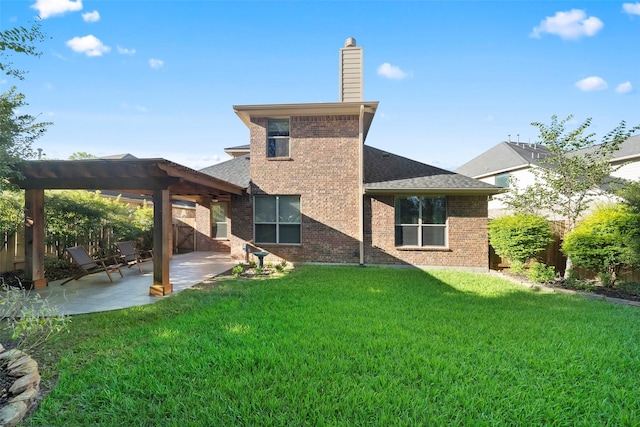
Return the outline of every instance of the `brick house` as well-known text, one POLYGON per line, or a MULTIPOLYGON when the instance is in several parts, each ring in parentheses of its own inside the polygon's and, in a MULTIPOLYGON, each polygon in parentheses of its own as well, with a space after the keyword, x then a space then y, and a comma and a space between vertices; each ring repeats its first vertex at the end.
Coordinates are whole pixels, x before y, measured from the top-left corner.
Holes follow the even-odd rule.
POLYGON ((231 160, 205 168, 200 171, 245 189, 242 195, 216 200, 202 200, 196 207, 197 250, 227 250, 237 259, 245 259, 250 251, 264 250, 270 254, 265 261, 277 261, 364 264, 397 264, 488 270, 487 205, 488 196, 501 191, 496 186, 364 145, 379 102, 362 102, 362 48, 356 47, 353 39, 347 39, 346 47, 340 50, 340 101, 335 103, 318 103, 234 106, 234 111, 249 129, 249 145, 227 148, 231 160))

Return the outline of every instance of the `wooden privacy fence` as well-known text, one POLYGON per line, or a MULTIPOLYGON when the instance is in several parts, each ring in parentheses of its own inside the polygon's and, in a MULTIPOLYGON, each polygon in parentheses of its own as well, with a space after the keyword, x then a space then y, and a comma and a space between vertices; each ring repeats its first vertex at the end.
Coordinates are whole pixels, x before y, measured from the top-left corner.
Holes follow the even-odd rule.
MULTIPOLYGON (((113 234, 110 227, 104 227, 100 232, 93 236, 78 236, 74 241, 59 245, 45 245, 45 258, 58 258, 59 254, 63 257, 68 257, 64 252, 65 247, 72 246, 84 246, 89 252, 92 255, 96 254, 102 256, 109 255, 115 252, 113 245, 115 241, 113 234)), ((3 233, 3 244, 0 248, 0 273, 3 273, 23 269, 25 260, 24 239, 24 231, 22 228, 14 234, 3 233)))

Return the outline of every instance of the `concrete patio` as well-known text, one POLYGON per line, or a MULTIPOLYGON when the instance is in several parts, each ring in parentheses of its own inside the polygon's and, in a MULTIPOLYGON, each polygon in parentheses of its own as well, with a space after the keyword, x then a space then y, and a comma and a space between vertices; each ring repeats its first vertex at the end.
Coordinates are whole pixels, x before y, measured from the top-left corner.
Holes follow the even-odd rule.
POLYGON ((121 268, 124 278, 117 273, 113 274, 114 282, 110 282, 106 273, 100 272, 67 283, 61 287, 62 280, 50 282, 46 288, 30 291, 40 295, 42 299, 47 299, 50 305, 58 307, 62 315, 71 315, 113 310, 143 305, 152 304, 208 279, 224 273, 232 268, 238 262, 231 259, 230 254, 207 252, 193 252, 185 254, 175 255, 170 262, 170 281, 173 285, 173 293, 166 296, 149 296, 149 288, 153 281, 153 262, 146 262, 141 265, 143 274, 134 266, 130 268, 125 267, 121 268))

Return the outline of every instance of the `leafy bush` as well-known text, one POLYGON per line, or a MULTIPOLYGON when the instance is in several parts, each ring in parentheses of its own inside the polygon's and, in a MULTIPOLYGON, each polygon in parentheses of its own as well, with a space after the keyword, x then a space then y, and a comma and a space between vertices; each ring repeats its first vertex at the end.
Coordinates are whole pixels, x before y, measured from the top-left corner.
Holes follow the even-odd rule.
POLYGON ((2 297, 0 301, 0 319, 6 321, 6 327, 10 329, 12 339, 17 341, 16 348, 26 351, 30 351, 40 346, 54 334, 68 331, 69 316, 61 315, 57 307, 49 305, 47 300, 42 298, 37 294, 31 295, 23 288, 1 285, 0 290, 2 297))
POLYGON ((544 251, 553 240, 553 237, 550 225, 544 218, 530 214, 517 214, 502 217, 491 220, 489 224, 489 234, 490 242, 496 252, 499 256, 508 260, 512 265, 525 264, 533 257, 544 251))
POLYGON ((575 265, 592 270, 599 274, 599 278, 604 286, 613 287, 621 268, 625 266, 634 266, 640 264, 640 253, 639 249, 640 233, 640 215, 632 213, 628 207, 621 204, 601 206, 588 216, 571 231, 565 237, 562 247, 563 252, 572 260, 575 265))
POLYGON ((15 191, 0 191, 0 234, 6 233, 11 234, 15 233, 24 220, 24 193, 15 191))
POLYGON ((241 275, 244 271, 244 267, 243 264, 238 264, 232 268, 232 272, 233 276, 237 277, 241 275))
POLYGON ((640 283, 634 282, 622 282, 617 285, 617 288, 626 293, 631 295, 640 296, 640 283))
POLYGON ((526 273, 527 277, 534 282, 539 283, 543 283, 552 281, 555 277, 555 270, 553 266, 549 266, 543 263, 538 262, 534 262, 526 273))

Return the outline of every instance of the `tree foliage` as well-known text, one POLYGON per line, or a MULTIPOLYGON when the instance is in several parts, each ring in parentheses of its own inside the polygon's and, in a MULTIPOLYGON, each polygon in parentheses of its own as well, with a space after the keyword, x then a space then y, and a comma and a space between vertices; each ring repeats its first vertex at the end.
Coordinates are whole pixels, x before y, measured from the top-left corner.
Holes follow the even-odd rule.
POLYGON ((24 193, 19 191, 5 191, 1 193, 0 202, 0 235, 15 233, 24 221, 24 193))
MULTIPOLYGON (((40 137, 51 123, 43 122, 38 123, 36 117, 20 112, 27 104, 23 94, 17 92, 16 86, 0 96, 0 192, 10 186, 9 179, 20 177, 15 168, 22 160, 34 157, 32 146, 33 142, 40 137)), ((24 54, 28 56, 40 56, 35 44, 44 39, 39 24, 35 24, 30 28, 20 27, 12 28, 0 31, 0 73, 23 80, 26 72, 15 68, 8 58, 13 54, 24 54)))
POLYGON ((94 155, 86 152, 75 152, 70 155, 68 159, 70 160, 74 160, 91 159, 96 158, 98 157, 94 155))
POLYGON ((490 242, 496 252, 500 257, 505 258, 517 266, 521 266, 535 256, 544 251, 553 240, 553 236, 551 228, 549 224, 544 218, 531 214, 515 214, 494 219, 489 222, 489 234, 490 242))
POLYGON ((8 58, 13 54, 24 54, 28 56, 33 56, 38 57, 42 54, 36 49, 36 43, 44 40, 44 35, 41 31, 39 23, 34 23, 31 28, 20 27, 16 27, 0 31, 0 72, 5 74, 22 80, 26 71, 17 69, 13 65, 8 58))
POLYGON ((624 202, 629 208, 632 212, 640 214, 640 182, 628 182, 616 191, 616 194, 624 200, 624 202))
POLYGON ((51 191, 45 192, 45 221, 46 243, 55 247, 59 258, 63 256, 65 247, 94 242, 95 246, 90 248, 91 252, 101 255, 108 255, 112 250, 113 242, 119 240, 133 240, 142 235, 150 234, 149 230, 138 227, 138 217, 143 214, 137 212, 141 210, 152 215, 153 210, 148 208, 131 209, 127 204, 121 202, 120 198, 110 199, 101 196, 100 192, 79 191, 51 191))
POLYGON ((575 265, 598 272, 604 285, 613 286, 622 267, 627 266, 635 266, 640 264, 640 214, 633 213, 627 206, 620 204, 599 207, 582 221, 571 231, 565 237, 562 247, 563 252, 572 259, 575 265))
POLYGON ((35 154, 32 148, 33 142, 41 137, 50 123, 37 121, 36 117, 18 112, 27 105, 22 94, 16 92, 16 88, 12 87, 9 91, 0 95, 0 191, 10 186, 9 179, 20 177, 15 167, 24 159, 34 158, 35 154))
POLYGON ((613 170, 610 161, 622 142, 629 138, 640 126, 628 129, 624 121, 603 137, 601 143, 597 143, 594 133, 587 133, 592 119, 587 119, 573 130, 565 129, 574 116, 559 120, 556 116, 552 116, 551 123, 547 125, 537 122, 532 123, 539 131, 539 143, 549 149, 551 155, 539 161, 545 167, 536 167, 530 168, 536 179, 533 185, 519 194, 516 192, 504 203, 520 210, 531 209, 548 212, 568 221, 568 230, 573 229, 578 219, 590 205, 602 186, 607 182, 613 170))

